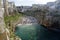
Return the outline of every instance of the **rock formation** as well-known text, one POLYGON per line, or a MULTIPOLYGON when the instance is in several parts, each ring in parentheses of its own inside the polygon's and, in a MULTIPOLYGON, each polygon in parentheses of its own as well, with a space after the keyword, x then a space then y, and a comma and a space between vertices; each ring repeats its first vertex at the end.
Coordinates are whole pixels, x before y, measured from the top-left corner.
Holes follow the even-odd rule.
POLYGON ((5 26, 4 19, 4 8, 2 6, 2 0, 0 0, 0 40, 9 40, 7 33, 5 26))

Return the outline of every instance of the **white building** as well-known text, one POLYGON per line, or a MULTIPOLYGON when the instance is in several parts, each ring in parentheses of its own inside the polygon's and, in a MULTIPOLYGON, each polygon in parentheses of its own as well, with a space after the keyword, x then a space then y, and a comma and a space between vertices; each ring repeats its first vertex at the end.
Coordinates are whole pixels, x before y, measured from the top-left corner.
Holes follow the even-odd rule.
POLYGON ((34 8, 38 8, 42 5, 40 4, 32 4, 32 7, 34 8))
POLYGON ((33 7, 29 6, 18 6, 16 7, 19 12, 23 12, 31 9, 33 7))
POLYGON ((13 12, 16 11, 15 3, 13 2, 8 2, 8 8, 9 14, 15 13, 13 12))
POLYGON ((55 5, 56 9, 60 10, 60 0, 57 0, 55 5))
POLYGON ((23 6, 22 11, 23 12, 28 10, 31 9, 31 6, 23 6))

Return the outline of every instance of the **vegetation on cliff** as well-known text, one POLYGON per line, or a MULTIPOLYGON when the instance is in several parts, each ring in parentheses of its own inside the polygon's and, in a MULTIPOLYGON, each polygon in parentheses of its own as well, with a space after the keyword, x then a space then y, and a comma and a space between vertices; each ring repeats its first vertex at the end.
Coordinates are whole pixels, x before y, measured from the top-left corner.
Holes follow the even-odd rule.
POLYGON ((16 13, 15 15, 5 16, 4 15, 4 20, 7 28, 9 29, 10 33, 10 40, 11 40, 11 38, 14 40, 15 40, 16 36, 14 33, 14 26, 17 24, 14 24, 18 22, 16 21, 18 21, 20 17, 24 16, 24 15, 20 13, 16 13))

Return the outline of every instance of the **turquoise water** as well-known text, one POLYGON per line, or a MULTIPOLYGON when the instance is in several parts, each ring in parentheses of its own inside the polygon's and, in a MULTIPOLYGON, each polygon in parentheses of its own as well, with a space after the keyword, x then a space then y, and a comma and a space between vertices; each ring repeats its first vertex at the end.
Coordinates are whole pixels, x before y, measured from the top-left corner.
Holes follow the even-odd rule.
POLYGON ((37 24, 33 25, 26 25, 16 26, 16 27, 15 31, 16 29, 15 34, 18 36, 23 40, 60 40, 60 33, 58 32, 53 31, 43 27, 44 26, 41 26, 37 24))

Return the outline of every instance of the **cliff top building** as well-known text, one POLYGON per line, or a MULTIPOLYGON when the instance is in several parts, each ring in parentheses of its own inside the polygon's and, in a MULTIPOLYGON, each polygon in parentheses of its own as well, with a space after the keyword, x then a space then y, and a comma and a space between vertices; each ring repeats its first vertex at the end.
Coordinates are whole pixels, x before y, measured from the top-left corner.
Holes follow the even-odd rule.
POLYGON ((14 2, 8 2, 8 7, 9 15, 12 15, 16 13, 17 11, 16 7, 14 2))
POLYGON ((60 10, 60 0, 57 0, 55 5, 56 9, 60 10))
POLYGON ((15 3, 13 2, 8 2, 9 7, 8 5, 8 7, 14 8, 15 7, 15 3))
POLYGON ((54 5, 56 3, 54 2, 49 2, 48 1, 47 6, 49 6, 49 7, 54 5))

